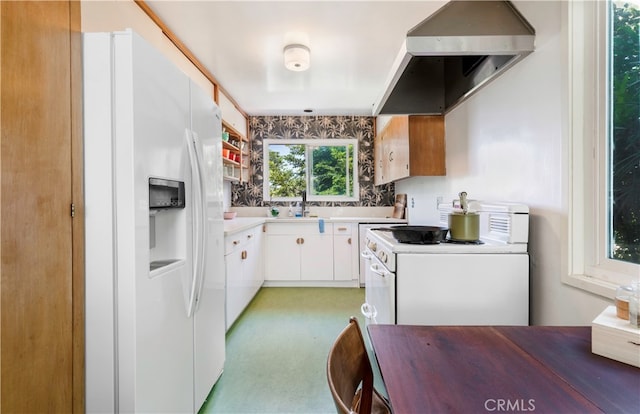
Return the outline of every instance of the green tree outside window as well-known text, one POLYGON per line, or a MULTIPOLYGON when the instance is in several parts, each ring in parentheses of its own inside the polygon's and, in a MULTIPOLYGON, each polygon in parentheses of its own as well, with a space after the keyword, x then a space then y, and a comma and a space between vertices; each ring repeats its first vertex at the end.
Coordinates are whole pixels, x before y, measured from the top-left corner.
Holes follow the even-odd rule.
POLYGON ((610 128, 610 163, 612 171, 610 185, 610 219, 611 225, 610 258, 640 264, 640 82, 639 38, 640 12, 637 4, 611 2, 612 33, 610 109, 612 118, 610 128))

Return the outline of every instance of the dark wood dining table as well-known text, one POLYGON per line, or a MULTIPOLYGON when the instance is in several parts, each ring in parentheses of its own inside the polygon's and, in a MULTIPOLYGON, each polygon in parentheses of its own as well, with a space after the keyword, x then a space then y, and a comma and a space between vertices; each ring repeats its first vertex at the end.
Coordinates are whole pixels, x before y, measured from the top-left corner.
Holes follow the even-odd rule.
POLYGON ((591 327, 509 326, 505 327, 369 325, 367 329, 394 414, 516 412, 557 413, 640 413, 640 368, 591 353, 591 327))

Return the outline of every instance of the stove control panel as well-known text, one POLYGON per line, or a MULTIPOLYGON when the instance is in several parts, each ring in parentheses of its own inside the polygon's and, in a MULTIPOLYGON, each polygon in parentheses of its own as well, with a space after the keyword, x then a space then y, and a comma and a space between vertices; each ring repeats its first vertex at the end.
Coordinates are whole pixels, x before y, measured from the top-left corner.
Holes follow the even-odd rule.
POLYGON ((384 266, 388 272, 395 273, 396 267, 395 263, 396 259, 396 255, 392 250, 392 246, 386 237, 391 237, 390 233, 377 231, 371 229, 366 231, 368 234, 365 240, 367 249, 377 260, 379 265, 384 266))

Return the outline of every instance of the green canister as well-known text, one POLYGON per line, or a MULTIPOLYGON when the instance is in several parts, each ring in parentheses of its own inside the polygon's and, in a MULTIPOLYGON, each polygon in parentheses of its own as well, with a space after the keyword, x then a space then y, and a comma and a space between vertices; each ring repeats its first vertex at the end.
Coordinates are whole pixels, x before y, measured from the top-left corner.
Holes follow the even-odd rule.
POLYGON ((448 222, 450 238, 457 241, 476 241, 480 238, 479 234, 480 220, 478 213, 468 211, 467 195, 466 191, 459 194, 460 198, 460 203, 462 211, 451 212, 448 217, 448 222))

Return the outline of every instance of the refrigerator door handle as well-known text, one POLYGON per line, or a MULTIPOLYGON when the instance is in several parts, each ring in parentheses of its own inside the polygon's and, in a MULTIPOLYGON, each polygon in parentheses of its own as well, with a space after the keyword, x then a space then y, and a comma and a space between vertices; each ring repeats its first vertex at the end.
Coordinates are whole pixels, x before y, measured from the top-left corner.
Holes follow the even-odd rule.
POLYGON ((199 243, 200 265, 195 288, 193 312, 197 311, 200 296, 205 277, 206 256, 208 240, 207 236, 208 230, 207 204, 206 195, 206 174, 204 168, 205 163, 202 151, 202 144, 196 131, 191 131, 193 140, 199 177, 200 203, 199 205, 200 221, 200 225, 198 229, 199 243))
POLYGON ((204 211, 203 202, 202 168, 199 161, 195 139, 191 131, 187 129, 185 132, 191 170, 193 202, 192 205, 194 242, 193 253, 193 268, 188 306, 187 309, 187 316, 191 317, 195 311, 196 302, 198 294, 197 291, 204 268, 204 235, 206 220, 203 224, 204 211))

